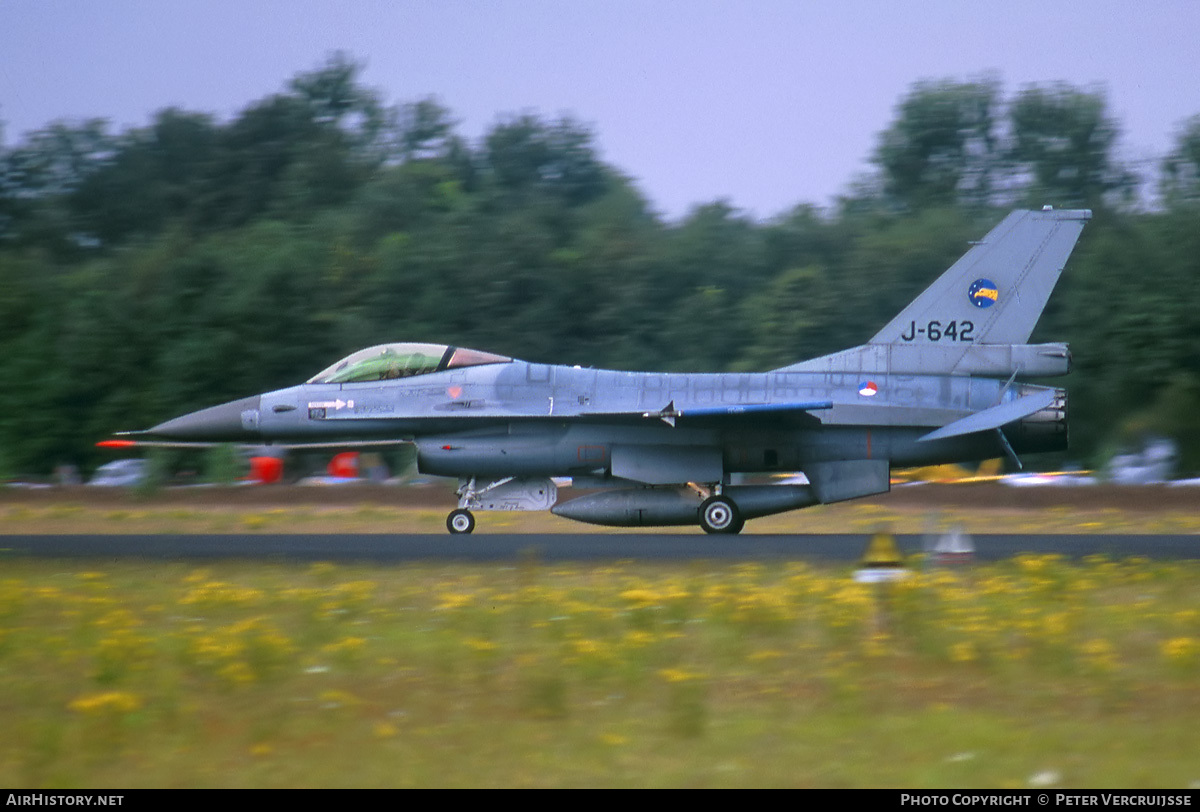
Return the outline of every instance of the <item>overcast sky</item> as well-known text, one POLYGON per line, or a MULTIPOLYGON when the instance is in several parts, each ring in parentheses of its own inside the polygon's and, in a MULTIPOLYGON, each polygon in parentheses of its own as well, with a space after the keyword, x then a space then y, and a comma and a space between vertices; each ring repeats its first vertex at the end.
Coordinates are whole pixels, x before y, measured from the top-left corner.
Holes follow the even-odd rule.
POLYGON ((758 217, 772 216, 798 203, 825 204, 865 170, 877 135, 891 121, 897 101, 919 79, 999 77, 1008 96, 1027 84, 1060 81, 1105 90, 1123 131, 1122 156, 1147 171, 1170 148, 1181 121, 1200 112, 1200 3, 1193 0, 1007 0, 1003 2, 866 0, 716 2, 635 0, 431 0, 427 2, 287 0, 0 0, 0 113, 6 144, 56 119, 107 118, 118 128, 146 124, 154 112, 170 105, 230 117, 250 102, 281 89, 291 75, 320 66, 330 51, 343 50, 367 64, 362 80, 396 103, 433 95, 453 111, 463 135, 476 139, 502 114, 529 110, 551 117, 569 113, 594 129, 603 158, 634 177, 657 210, 676 218, 694 205, 722 198, 758 217))

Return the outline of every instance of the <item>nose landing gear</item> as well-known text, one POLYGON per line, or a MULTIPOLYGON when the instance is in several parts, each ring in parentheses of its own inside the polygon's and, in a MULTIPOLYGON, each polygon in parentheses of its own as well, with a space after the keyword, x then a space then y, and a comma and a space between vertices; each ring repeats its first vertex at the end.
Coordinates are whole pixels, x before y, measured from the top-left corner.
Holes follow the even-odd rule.
POLYGON ((527 478, 511 477, 481 482, 475 477, 461 478, 458 492, 459 506, 447 516, 446 527, 451 534, 469 534, 475 529, 475 519, 472 511, 534 511, 547 510, 555 504, 557 497, 557 488, 551 478, 527 478))

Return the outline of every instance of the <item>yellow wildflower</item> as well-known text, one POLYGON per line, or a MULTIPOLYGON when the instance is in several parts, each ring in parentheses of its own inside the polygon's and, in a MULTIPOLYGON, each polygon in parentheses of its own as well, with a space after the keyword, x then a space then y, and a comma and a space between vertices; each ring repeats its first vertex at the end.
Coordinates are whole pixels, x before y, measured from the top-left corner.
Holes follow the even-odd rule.
POLYGON ((1185 664, 1195 659, 1200 649, 1200 643, 1193 637, 1175 637, 1163 643, 1161 649, 1164 657, 1169 661, 1176 664, 1185 664))
POLYGON ((694 680, 699 678, 699 674, 679 668, 669 668, 665 669, 661 669, 658 673, 663 679, 670 683, 680 683, 694 680))
POLYGON ((142 704, 141 699, 136 695, 129 692, 119 691, 112 691, 100 693, 86 694, 71 701, 68 706, 71 710, 81 713, 92 715, 111 713, 123 714, 132 712, 140 708, 142 704))

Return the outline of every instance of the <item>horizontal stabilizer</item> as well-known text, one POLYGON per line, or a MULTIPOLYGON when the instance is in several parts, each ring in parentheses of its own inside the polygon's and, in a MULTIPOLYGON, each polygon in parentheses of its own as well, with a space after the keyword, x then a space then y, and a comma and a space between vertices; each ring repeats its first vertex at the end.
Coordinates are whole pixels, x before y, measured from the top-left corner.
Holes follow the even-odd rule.
POLYGON ((995 429, 1029 416, 1053 404, 1057 396, 1056 389, 1047 389, 1006 403, 1002 403, 948 424, 919 438, 919 442, 943 439, 995 429))

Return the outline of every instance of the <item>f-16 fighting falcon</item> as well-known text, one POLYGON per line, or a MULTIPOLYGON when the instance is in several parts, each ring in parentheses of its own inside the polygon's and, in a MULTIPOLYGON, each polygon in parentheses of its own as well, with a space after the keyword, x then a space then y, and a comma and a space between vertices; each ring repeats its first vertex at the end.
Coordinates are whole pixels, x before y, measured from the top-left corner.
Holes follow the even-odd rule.
POLYGON ((1022 383, 1021 378, 1065 375, 1072 361, 1065 343, 1026 344, 1091 211, 1047 209, 1012 212, 864 345, 761 373, 682 374, 615 371, 534 363, 462 347, 417 343, 384 344, 354 352, 301 384, 190 413, 124 436, 143 445, 200 445, 225 442, 332 448, 413 443, 421 473, 459 478, 459 505, 446 519, 450 533, 471 533, 476 511, 545 509, 577 521, 616 526, 698 525, 709 533, 739 533, 747 519, 887 492, 891 468, 976 460, 1005 455, 1020 467, 1022 454, 1067 448, 1067 399, 1065 390, 1022 383), (802 472, 808 484, 735 485, 734 474, 802 472), (592 492, 559 504, 555 478, 567 477, 592 492))

